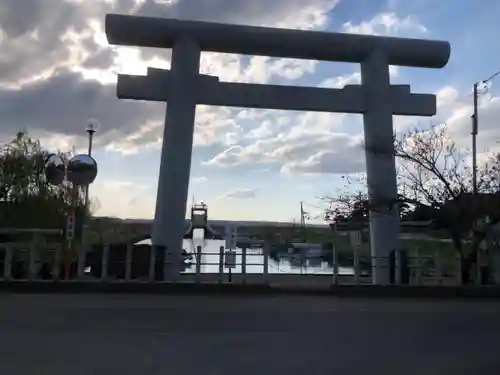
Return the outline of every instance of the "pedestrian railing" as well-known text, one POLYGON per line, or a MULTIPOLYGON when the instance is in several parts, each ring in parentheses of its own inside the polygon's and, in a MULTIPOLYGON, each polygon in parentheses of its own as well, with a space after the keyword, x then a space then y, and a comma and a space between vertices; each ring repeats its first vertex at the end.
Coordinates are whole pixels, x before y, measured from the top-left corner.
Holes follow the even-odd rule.
MULTIPOLYGON (((460 283, 461 270, 459 257, 445 267, 442 262, 436 258, 414 256, 403 262, 398 252, 392 257, 353 256, 339 264, 337 254, 333 254, 332 260, 329 266, 320 259, 310 258, 296 259, 297 264, 287 266, 286 271, 270 257, 267 248, 256 250, 248 249, 226 250, 222 245, 217 252, 204 252, 201 246, 196 247, 193 252, 173 253, 159 247, 145 245, 135 246, 131 244, 95 246, 89 251, 82 251, 70 258, 59 245, 45 245, 41 247, 33 243, 0 243, 0 281, 23 280, 29 281, 42 280, 66 280, 96 282, 154 282, 177 281, 203 282, 264 283, 309 283, 325 285, 361 285, 373 283, 373 270, 374 266, 388 269, 391 284, 432 285, 456 285, 460 283)), ((481 280, 481 267, 478 267, 478 280, 481 280)))

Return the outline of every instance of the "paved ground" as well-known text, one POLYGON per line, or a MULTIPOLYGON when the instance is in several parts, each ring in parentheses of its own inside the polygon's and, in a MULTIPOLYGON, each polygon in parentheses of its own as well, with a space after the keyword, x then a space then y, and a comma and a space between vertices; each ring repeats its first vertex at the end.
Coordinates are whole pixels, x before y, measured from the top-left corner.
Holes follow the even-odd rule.
POLYGON ((467 374, 500 375, 500 302, 436 301, 338 299, 333 297, 216 297, 76 295, 16 295, 0 294, 0 374, 13 375, 35 374, 39 375, 162 374, 236 374, 240 375, 253 374, 355 374, 456 375, 467 374))

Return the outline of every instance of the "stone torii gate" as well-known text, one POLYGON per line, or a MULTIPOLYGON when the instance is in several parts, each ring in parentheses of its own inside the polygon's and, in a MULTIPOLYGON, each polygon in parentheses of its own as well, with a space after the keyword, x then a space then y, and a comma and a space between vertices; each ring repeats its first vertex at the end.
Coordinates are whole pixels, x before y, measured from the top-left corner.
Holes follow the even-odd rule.
MULTIPOLYGON (((443 68, 449 60, 450 45, 446 42, 310 31, 293 30, 111 14, 107 14, 105 25, 109 44, 173 49, 170 70, 148 69, 147 76, 118 75, 117 98, 167 102, 156 206, 152 235, 152 244, 166 246, 174 256, 181 251, 190 174, 196 104, 206 105, 363 114, 368 190, 370 197, 390 201, 397 200, 397 186, 393 145, 393 115, 432 116, 436 113, 436 95, 412 94, 408 85, 390 85, 389 65, 428 68, 443 68), (336 89, 222 82, 217 77, 199 74, 201 51, 357 63, 361 64, 362 85, 349 85, 342 89, 336 89)), ((389 282, 388 258, 390 251, 398 247, 399 233, 399 212, 396 206, 382 213, 370 212, 370 235, 374 284, 385 284, 389 282)), ((179 273, 178 262, 171 262, 169 276, 175 280, 179 273)))

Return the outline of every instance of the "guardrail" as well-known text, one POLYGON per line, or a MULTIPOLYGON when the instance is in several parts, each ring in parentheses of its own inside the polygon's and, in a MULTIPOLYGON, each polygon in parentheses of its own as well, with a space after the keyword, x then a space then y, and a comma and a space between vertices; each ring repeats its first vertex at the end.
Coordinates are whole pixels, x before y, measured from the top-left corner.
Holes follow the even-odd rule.
MULTIPOLYGON (((220 246, 218 252, 204 252, 201 246, 197 246, 192 253, 185 253, 181 259, 176 259, 181 270, 179 281, 192 282, 215 282, 279 284, 346 285, 372 284, 372 264, 380 264, 384 267, 391 268, 392 284, 431 285, 460 285, 460 261, 458 257, 445 265, 439 257, 412 256, 403 264, 400 252, 396 252, 394 257, 377 258, 383 262, 374 262, 372 257, 354 254, 346 264, 339 264, 337 254, 333 253, 333 261, 330 268, 318 259, 307 257, 298 260, 298 266, 286 273, 271 259, 265 246, 262 250, 240 249, 231 252, 220 246), (316 260, 320 267, 308 267, 307 263, 316 260)), ((96 282, 167 282, 168 267, 174 264, 173 254, 152 246, 136 246, 129 244, 118 247, 106 245, 89 252, 80 252, 71 262, 70 280, 96 282)), ((32 243, 0 243, 0 281, 24 280, 29 281, 47 280, 51 281, 60 280, 64 277, 65 254, 60 245, 38 246, 32 243)), ((478 267, 477 274, 478 284, 481 279, 482 268, 478 267)))

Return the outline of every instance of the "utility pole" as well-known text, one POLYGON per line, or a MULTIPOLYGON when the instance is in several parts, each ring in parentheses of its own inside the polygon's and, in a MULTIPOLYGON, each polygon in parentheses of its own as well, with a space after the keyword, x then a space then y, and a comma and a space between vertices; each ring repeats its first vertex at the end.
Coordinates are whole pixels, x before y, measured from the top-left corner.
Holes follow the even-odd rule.
POLYGON ((488 84, 500 74, 499 70, 487 79, 476 82, 473 87, 473 115, 471 116, 472 120, 472 133, 471 131, 472 139, 472 185, 472 211, 473 215, 472 230, 473 238, 475 238, 475 233, 477 229, 479 216, 478 213, 478 195, 477 168, 477 146, 478 124, 478 97, 481 91, 481 94, 488 89, 488 84))
POLYGON ((479 82, 476 82, 473 87, 473 113, 471 117, 472 121, 472 167, 472 203, 471 207, 472 211, 472 235, 474 239, 476 235, 477 223, 478 218, 477 211, 478 204, 477 203, 477 145, 478 123, 478 86, 479 82))
POLYGON ((479 82, 476 82, 473 87, 473 115, 471 116, 472 120, 472 133, 471 131, 472 139, 472 165, 473 171, 472 169, 473 199, 474 204, 476 199, 477 193, 477 145, 478 123, 478 86, 479 82))
POLYGON ((472 176, 473 204, 474 214, 475 214, 477 195, 478 191, 477 180, 477 146, 478 124, 478 99, 480 92, 479 85, 485 86, 499 75, 500 71, 498 71, 486 79, 476 82, 473 87, 473 115, 471 116, 472 120, 472 133, 471 131, 472 139, 472 176))
POLYGON ((303 203, 301 200, 300 204, 301 218, 301 227, 304 227, 305 225, 305 213, 303 207, 303 203))

